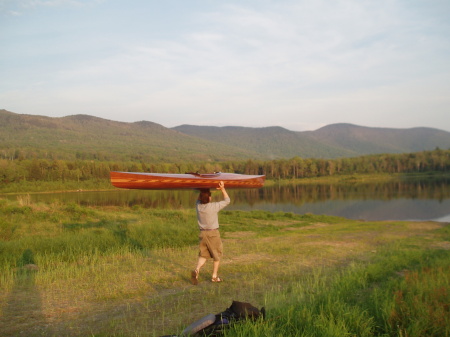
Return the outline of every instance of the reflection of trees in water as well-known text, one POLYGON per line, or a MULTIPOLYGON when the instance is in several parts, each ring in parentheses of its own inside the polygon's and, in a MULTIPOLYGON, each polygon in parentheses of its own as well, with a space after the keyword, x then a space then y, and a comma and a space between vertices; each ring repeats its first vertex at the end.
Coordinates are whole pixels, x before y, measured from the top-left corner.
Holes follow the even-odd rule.
POLYGON ((173 191, 146 191, 146 193, 136 193, 132 199, 128 201, 128 206, 133 206, 137 205, 146 208, 161 208, 176 209, 185 208, 191 206, 192 208, 198 196, 198 192, 192 190, 186 191, 181 191, 175 190, 173 191))
POLYGON ((241 203, 245 202, 251 204, 256 201, 263 201, 267 203, 282 203, 301 204, 305 203, 332 200, 389 200, 402 198, 409 199, 431 199, 442 200, 450 197, 450 185, 446 182, 390 182, 392 183, 368 184, 327 184, 305 185, 285 185, 275 186, 258 190, 245 190, 237 192, 234 196, 236 202, 241 203))
MULTIPOLYGON (((357 184, 323 184, 301 185, 283 185, 267 187, 260 189, 229 190, 233 203, 245 203, 251 206, 262 201, 269 203, 285 203, 302 204, 308 202, 313 202, 331 200, 365 200, 369 199, 388 200, 401 198, 422 199, 444 199, 450 197, 450 187, 447 181, 425 182, 401 182, 357 184)), ((192 207, 197 197, 197 191, 131 191, 118 195, 118 199, 105 201, 106 205, 111 202, 117 205, 131 206, 138 205, 142 207, 175 209, 192 207)))
MULTIPOLYGON (((450 179, 442 179, 436 180, 431 179, 424 181, 407 181, 380 183, 343 183, 337 184, 277 185, 258 189, 228 190, 233 203, 252 205, 262 202, 275 204, 282 203, 289 203, 299 205, 309 202, 315 202, 331 200, 389 200, 401 198, 408 199, 427 199, 442 200, 450 197, 450 179)), ((153 191, 131 190, 118 190, 105 192, 87 192, 45 195, 32 195, 38 202, 52 202, 56 200, 64 202, 73 202, 83 205, 106 206, 122 206, 129 207, 138 206, 146 208, 157 208, 176 209, 193 207, 198 194, 195 190, 170 190, 153 191)), ((213 198, 220 199, 221 193, 213 193, 213 198)))
POLYGON ((46 336, 53 335, 46 325, 41 324, 46 321, 43 311, 41 296, 35 282, 35 277, 38 268, 35 264, 33 254, 31 250, 25 250, 18 262, 15 274, 15 282, 11 291, 3 304, 2 311, 0 318, 0 336, 28 336, 33 335, 46 336))
POLYGON ((191 190, 187 191, 179 190, 168 191, 164 190, 147 191, 139 190, 119 190, 121 191, 105 192, 90 192, 84 193, 84 198, 81 198, 77 203, 87 206, 93 205, 98 206, 120 206, 129 207, 138 206, 146 208, 166 208, 175 209, 184 208, 188 205, 193 205, 198 195, 196 191, 191 190))

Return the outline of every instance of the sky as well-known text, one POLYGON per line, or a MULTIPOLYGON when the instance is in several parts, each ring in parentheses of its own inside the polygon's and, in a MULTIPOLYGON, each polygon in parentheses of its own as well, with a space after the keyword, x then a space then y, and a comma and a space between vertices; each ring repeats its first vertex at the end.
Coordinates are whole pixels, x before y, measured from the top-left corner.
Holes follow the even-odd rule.
POLYGON ((295 131, 315 130, 326 125, 337 123, 350 123, 363 126, 397 128, 430 127, 450 131, 450 1, 444 0, 131 0, 0 0, 0 108, 17 113, 60 117, 77 114, 86 114, 122 122, 151 121, 169 128, 184 124, 201 125, 258 127, 279 126, 295 131))

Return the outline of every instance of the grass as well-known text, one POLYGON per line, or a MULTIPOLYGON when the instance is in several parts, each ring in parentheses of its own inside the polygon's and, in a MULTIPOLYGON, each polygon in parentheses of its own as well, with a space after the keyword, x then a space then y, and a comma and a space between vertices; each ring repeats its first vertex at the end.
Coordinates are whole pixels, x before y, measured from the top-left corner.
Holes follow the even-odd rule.
POLYGON ((96 190, 110 190, 114 188, 108 179, 88 179, 90 180, 76 181, 23 181, 4 184, 0 187, 0 192, 3 193, 44 193, 62 191, 96 190))
POLYGON ((226 332, 228 336, 448 336, 450 232, 445 224, 429 222, 363 222, 334 217, 286 213, 222 211, 220 218, 225 254, 221 267, 222 285, 209 282, 210 261, 200 276, 200 285, 194 286, 189 283, 189 271, 195 266, 197 250, 197 235, 195 212, 191 210, 172 211, 134 207, 87 207, 74 204, 34 204, 24 197, 16 201, 0 200, 0 336, 156 336, 179 332, 192 322, 210 313, 221 313, 235 300, 249 302, 258 307, 266 306, 268 320, 237 325, 226 332))
POLYGON ((352 263, 344 269, 317 270, 304 276, 287 290, 269 292, 266 298, 266 306, 273 308, 266 321, 238 325, 225 336, 359 336, 448 336, 450 332, 449 299, 449 256, 448 251, 437 250, 433 251, 422 251, 415 248, 405 250, 402 246, 395 243, 385 247, 384 253, 376 256, 370 263, 352 263))

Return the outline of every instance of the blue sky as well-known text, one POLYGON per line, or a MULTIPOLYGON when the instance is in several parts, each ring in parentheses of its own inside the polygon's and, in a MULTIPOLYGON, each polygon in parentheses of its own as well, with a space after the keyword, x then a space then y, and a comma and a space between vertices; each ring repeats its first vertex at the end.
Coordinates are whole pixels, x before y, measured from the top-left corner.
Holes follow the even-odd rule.
POLYGON ((0 0, 0 108, 22 114, 32 114, 59 117, 76 114, 87 114, 118 121, 131 122, 145 120, 171 127, 183 124, 261 127, 278 125, 294 131, 314 130, 329 124, 343 122, 374 127, 406 128, 424 126, 450 131, 450 1, 446 0, 259 0, 224 1, 202 0, 121 1, 113 0, 0 0))

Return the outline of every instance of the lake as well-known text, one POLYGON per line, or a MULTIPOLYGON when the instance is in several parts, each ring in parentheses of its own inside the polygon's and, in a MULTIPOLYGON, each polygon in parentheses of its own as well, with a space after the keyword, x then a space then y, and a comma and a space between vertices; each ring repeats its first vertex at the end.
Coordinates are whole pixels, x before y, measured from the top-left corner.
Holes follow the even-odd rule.
MULTIPOLYGON (((408 181, 384 183, 326 184, 306 185, 279 185, 249 190, 228 190, 232 201, 227 210, 260 210, 290 212, 301 214, 308 213, 339 216, 353 219, 370 220, 428 220, 450 222, 450 178, 430 181, 408 181)), ((77 203, 83 205, 112 205, 131 206, 138 205, 145 207, 168 209, 179 209, 193 207, 198 194, 194 191, 149 191, 117 189, 110 191, 58 193, 30 194, 31 201, 38 202, 51 203, 56 201, 77 203)), ((217 191, 212 194, 215 201, 221 197, 221 193, 217 191)), ((8 195, 7 198, 17 198, 17 196, 8 195)))

